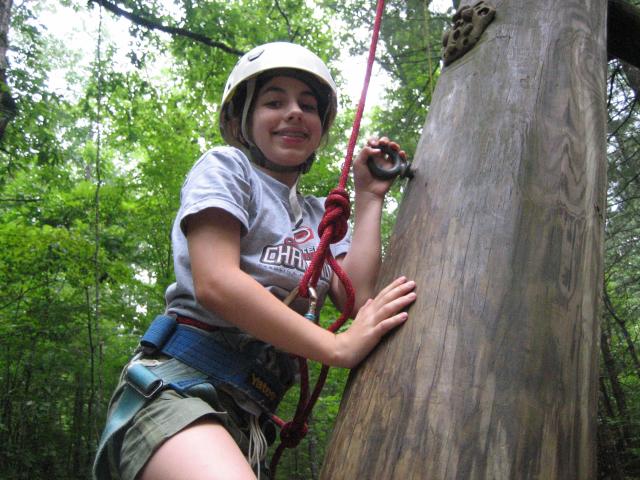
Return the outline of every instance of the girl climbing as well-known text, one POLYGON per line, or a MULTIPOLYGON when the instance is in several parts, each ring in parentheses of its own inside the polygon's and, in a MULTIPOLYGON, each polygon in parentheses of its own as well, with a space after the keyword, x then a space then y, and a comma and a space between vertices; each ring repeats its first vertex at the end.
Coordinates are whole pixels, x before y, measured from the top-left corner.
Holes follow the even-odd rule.
MULTIPOLYGON (((366 164, 370 156, 384 163, 383 147, 404 156, 398 145, 385 138, 369 140, 354 161, 355 221, 353 233, 330 247, 333 255, 351 279, 355 290, 355 319, 347 330, 337 335, 314 324, 309 298, 290 299, 319 243, 318 228, 324 211, 322 199, 301 195, 296 188, 300 176, 311 168, 317 149, 327 135, 337 111, 337 91, 328 69, 315 54, 296 44, 278 42, 259 46, 240 58, 226 83, 220 110, 220 129, 228 146, 213 148, 198 160, 186 178, 172 235, 176 281, 166 291, 167 312, 154 321, 116 390, 94 468, 97 478, 154 479, 249 479, 268 476, 262 465, 267 445, 274 438, 269 415, 295 380, 297 369, 290 354, 316 360, 326 365, 353 368, 367 355, 387 332, 403 323, 408 315, 402 311, 415 300, 414 283, 401 276, 375 295, 374 289, 380 264, 380 223, 383 201, 392 181, 373 178, 366 164)), ((338 307, 345 302, 346 292, 330 268, 324 268, 311 295, 311 303, 319 307, 328 293, 338 307)))

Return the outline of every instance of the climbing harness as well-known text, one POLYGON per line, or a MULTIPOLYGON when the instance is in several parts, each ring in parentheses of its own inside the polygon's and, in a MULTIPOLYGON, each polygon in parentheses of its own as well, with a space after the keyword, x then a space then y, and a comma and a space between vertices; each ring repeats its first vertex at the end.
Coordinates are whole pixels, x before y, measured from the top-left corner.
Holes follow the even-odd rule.
POLYGON ((229 348, 207 334, 204 330, 180 323, 174 317, 161 315, 153 321, 158 327, 150 330, 142 337, 141 346, 151 354, 159 353, 174 358, 207 375, 214 387, 224 384, 233 386, 267 411, 274 411, 289 385, 284 384, 270 371, 251 359, 247 353, 229 348))
MULTIPOLYGON (((249 347, 233 348, 212 337, 211 333, 220 330, 189 318, 159 315, 153 321, 141 339, 138 351, 125 371, 122 390, 110 413, 109 419, 100 439, 94 467, 94 476, 100 480, 110 478, 109 471, 117 471, 119 463, 119 452, 112 452, 108 446, 110 441, 123 432, 139 411, 166 389, 171 389, 182 395, 194 395, 194 388, 205 387, 209 389, 230 386, 253 401, 264 411, 275 411, 281 399, 294 380, 294 372, 282 375, 286 380, 279 378, 270 369, 255 361, 249 347), (141 358, 159 355, 172 358, 190 367, 195 372, 190 374, 172 374, 169 366, 165 363, 151 369, 137 361, 141 358)), ((250 428, 251 445, 257 445, 257 450, 263 453, 267 450, 262 448, 263 438, 257 439, 256 428, 250 428)), ((254 460, 262 454, 253 454, 254 460)))
POLYGON ((99 480, 106 480, 112 478, 111 472, 117 472, 119 463, 119 452, 113 452, 108 447, 109 441, 117 435, 122 433, 123 429, 133 420, 134 416, 166 386, 165 380, 161 379, 157 375, 141 364, 132 362, 124 374, 125 384, 118 400, 117 406, 111 413, 100 440, 93 466, 93 477, 99 480))

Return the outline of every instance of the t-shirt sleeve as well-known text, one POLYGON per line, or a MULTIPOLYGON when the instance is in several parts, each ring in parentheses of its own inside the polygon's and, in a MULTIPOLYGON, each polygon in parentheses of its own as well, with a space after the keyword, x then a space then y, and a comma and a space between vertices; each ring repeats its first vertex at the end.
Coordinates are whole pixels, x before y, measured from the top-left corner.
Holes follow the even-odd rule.
POLYGON ((250 165, 248 159, 239 150, 228 147, 220 147, 209 151, 202 156, 191 169, 183 185, 181 193, 181 206, 178 214, 181 231, 186 234, 186 220, 189 216, 209 208, 218 208, 230 214, 240 222, 243 234, 247 231, 249 224, 249 207, 251 199, 250 165))

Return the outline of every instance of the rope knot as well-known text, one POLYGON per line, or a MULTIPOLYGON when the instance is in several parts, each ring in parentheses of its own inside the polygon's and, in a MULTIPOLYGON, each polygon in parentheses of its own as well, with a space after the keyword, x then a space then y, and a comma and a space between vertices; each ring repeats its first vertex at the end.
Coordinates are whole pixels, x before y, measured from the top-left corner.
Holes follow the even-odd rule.
POLYGON ((299 423, 294 420, 286 423, 281 427, 280 435, 281 443, 287 448, 295 448, 301 441, 306 435, 308 431, 308 427, 306 423, 299 423))
POLYGON ((348 193, 343 188, 337 188, 332 190, 325 200, 325 212, 321 221, 318 227, 318 232, 321 238, 325 230, 329 227, 333 227, 331 231, 330 243, 336 243, 342 239, 348 231, 348 221, 350 214, 350 201, 348 193))

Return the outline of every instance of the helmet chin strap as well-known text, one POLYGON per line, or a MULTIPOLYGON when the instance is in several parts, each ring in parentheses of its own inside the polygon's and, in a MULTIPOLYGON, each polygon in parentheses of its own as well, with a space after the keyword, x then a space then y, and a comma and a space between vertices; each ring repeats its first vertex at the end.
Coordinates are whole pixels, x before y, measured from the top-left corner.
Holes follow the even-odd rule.
POLYGON ((250 160, 262 167, 275 172, 284 173, 298 172, 302 174, 307 173, 310 169, 315 159, 315 152, 310 155, 302 164, 291 166, 280 165, 268 159, 258 147, 250 140, 250 136, 247 127, 247 120, 251 104, 255 93, 256 79, 252 78, 247 81, 247 90, 241 118, 241 133, 243 138, 248 146, 249 152, 250 160))
MULTIPOLYGON (((254 145, 250 143, 250 157, 251 161, 260 166, 272 171, 281 172, 295 172, 306 173, 310 167, 315 157, 313 153, 302 165, 294 166, 283 166, 275 163, 267 159, 261 151, 254 145)), ((303 218, 302 208, 298 199, 297 191, 297 187, 300 177, 298 174, 293 185, 289 190, 289 203, 294 219, 295 228, 299 227, 302 222, 303 218)))
POLYGON ((297 172, 303 174, 308 172, 315 159, 315 153, 312 153, 302 164, 296 165, 281 165, 269 160, 257 146, 249 142, 249 152, 250 160, 259 166, 278 173, 288 173, 297 172))

